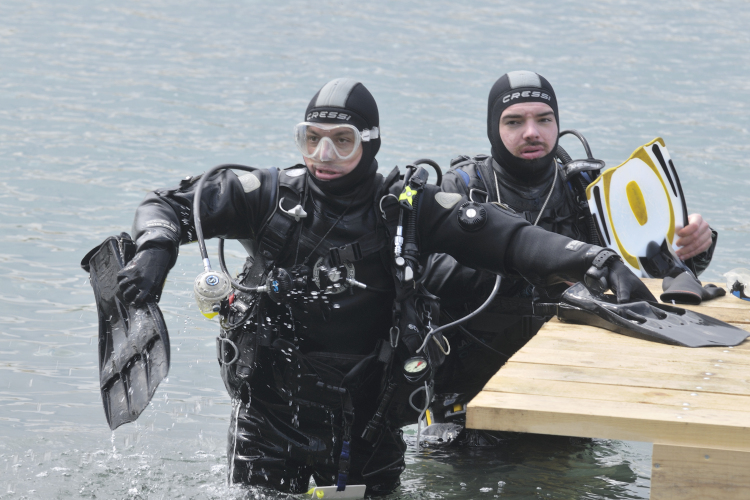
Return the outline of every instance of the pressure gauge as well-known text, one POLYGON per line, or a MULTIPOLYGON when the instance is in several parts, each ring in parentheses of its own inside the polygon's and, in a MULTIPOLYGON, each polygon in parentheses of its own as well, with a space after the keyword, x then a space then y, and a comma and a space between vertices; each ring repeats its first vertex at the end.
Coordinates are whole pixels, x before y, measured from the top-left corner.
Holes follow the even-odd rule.
POLYGON ((428 366, 427 360, 421 357, 414 357, 407 360, 404 364, 404 370, 406 374, 411 375, 416 375, 420 374, 426 370, 428 366))

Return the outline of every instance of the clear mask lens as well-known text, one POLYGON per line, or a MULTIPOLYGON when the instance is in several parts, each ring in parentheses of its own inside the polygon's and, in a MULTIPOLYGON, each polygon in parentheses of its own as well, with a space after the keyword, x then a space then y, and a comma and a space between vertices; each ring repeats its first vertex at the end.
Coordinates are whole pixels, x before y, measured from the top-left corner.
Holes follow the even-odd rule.
POLYGON ((743 268, 736 268, 724 274, 727 281, 727 287, 730 293, 741 299, 750 301, 750 270, 743 268))
POLYGON ((302 122, 295 127, 295 141, 298 148, 304 157, 321 161, 347 160, 355 156, 362 141, 362 135, 358 129, 352 125, 346 124, 330 124, 302 122))

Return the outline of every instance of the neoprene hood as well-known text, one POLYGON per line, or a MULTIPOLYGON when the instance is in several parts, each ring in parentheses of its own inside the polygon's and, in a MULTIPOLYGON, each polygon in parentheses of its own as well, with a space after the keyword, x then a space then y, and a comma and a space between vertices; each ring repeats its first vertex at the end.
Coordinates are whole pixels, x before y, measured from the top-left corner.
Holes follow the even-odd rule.
MULTIPOLYGON (((304 121, 316 123, 346 123, 356 126, 360 131, 379 126, 379 114, 377 105, 373 96, 361 82, 347 78, 339 78, 329 82, 320 89, 313 97, 307 107, 304 121)), ((374 176, 377 170, 377 163, 374 158, 380 147, 380 136, 361 143, 363 148, 362 158, 355 168, 348 174, 342 177, 328 181, 322 181, 311 175, 313 181, 322 191, 333 194, 342 194, 347 192, 367 178, 374 176)))
POLYGON ((557 102, 554 90, 551 85, 544 77, 533 72, 525 71, 515 71, 504 74, 496 81, 490 91, 488 101, 487 126, 487 134, 492 147, 492 156, 498 164, 516 178, 526 181, 531 181, 551 166, 557 147, 557 139, 550 153, 537 159, 527 160, 514 156, 505 146, 500 136, 499 127, 500 119, 504 110, 515 104, 529 102, 539 102, 549 105, 552 109, 559 129, 559 119, 557 102))

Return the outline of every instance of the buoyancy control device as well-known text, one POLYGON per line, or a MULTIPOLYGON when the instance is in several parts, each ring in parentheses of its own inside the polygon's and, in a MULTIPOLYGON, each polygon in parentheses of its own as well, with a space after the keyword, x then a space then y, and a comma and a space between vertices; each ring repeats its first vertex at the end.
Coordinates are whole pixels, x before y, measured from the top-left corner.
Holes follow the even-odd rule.
MULTIPOLYGON (((221 316, 221 332, 217 340, 217 354, 225 384, 232 397, 248 402, 250 382, 256 366, 260 348, 279 349, 279 326, 268 320, 267 308, 285 307, 292 301, 327 300, 328 295, 338 293, 345 287, 373 288, 354 279, 350 262, 362 257, 363 253, 379 252, 393 275, 395 290, 392 325, 388 338, 380 341, 373 356, 381 363, 382 378, 377 410, 365 427, 362 438, 371 443, 375 453, 384 427, 395 428, 418 421, 418 417, 428 406, 432 397, 432 378, 451 348, 440 333, 433 332, 439 313, 439 301, 421 285, 417 228, 419 198, 428 179, 428 172, 417 164, 426 163, 434 167, 440 176, 439 166, 428 160, 420 160, 409 166, 401 195, 385 194, 379 202, 382 232, 332 250, 328 259, 316 262, 314 266, 296 265, 288 269, 277 266, 298 222, 307 216, 304 209, 307 192, 304 174, 282 186, 276 185, 276 207, 263 226, 256 241, 257 249, 235 281, 229 277, 223 257, 223 240, 219 242, 221 273, 212 270, 205 249, 198 210, 194 211, 196 233, 205 269, 196 280, 196 301, 206 317, 221 316), (376 238, 387 239, 392 245, 379 245, 368 240, 376 238)), ((345 383, 333 384, 320 380, 321 385, 341 392, 344 416, 343 439, 338 486, 345 489, 349 449, 349 436, 354 409, 345 383)), ((252 167, 221 165, 208 171, 199 182, 195 194, 194 206, 199 206, 203 180, 219 170, 229 168, 253 171, 252 167)), ((398 169, 385 180, 386 190, 399 179, 398 169)), ((297 349, 296 355, 304 357, 297 349)))

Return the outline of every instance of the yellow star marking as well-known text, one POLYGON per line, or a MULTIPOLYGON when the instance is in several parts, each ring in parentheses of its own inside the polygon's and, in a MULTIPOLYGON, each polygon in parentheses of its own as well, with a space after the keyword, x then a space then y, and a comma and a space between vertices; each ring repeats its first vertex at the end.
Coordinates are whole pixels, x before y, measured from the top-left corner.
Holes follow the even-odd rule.
POLYGON ((413 196, 417 193, 408 186, 406 186, 404 190, 399 197, 399 201, 406 201, 410 207, 413 205, 413 196))

